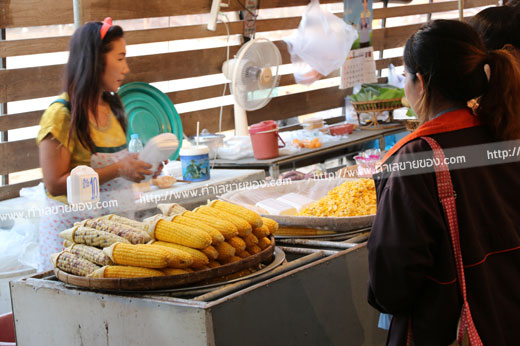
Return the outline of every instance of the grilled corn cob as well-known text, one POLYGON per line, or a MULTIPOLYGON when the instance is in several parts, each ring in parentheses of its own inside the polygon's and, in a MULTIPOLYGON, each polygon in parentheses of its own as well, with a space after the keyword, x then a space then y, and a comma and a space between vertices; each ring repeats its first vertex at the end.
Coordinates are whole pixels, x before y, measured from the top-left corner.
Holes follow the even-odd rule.
POLYGON ((242 260, 242 258, 235 255, 234 256, 228 257, 224 259, 220 260, 221 264, 227 264, 237 262, 241 260, 242 260))
POLYGON ((216 260, 218 257, 218 251, 211 245, 206 248, 200 250, 207 256, 210 261, 212 260, 216 260))
POLYGON ((155 241, 152 245, 156 246, 160 246, 171 249, 175 249, 183 251, 191 255, 193 260, 191 267, 196 268, 206 265, 210 262, 208 258, 202 251, 195 249, 190 248, 182 245, 160 241, 155 241))
POLYGON ((141 230, 133 227, 129 225, 116 222, 106 219, 87 219, 80 224, 94 229, 105 231, 110 233, 115 234, 126 239, 133 244, 143 244, 151 240, 151 238, 148 234, 141 230))
POLYGON ((192 255, 186 251, 185 251, 171 247, 166 247, 155 245, 149 245, 152 246, 156 246, 165 250, 171 253, 171 257, 168 266, 170 268, 183 269, 188 267, 192 265, 194 260, 192 255))
POLYGON ((252 228, 250 224, 245 219, 218 209, 207 206, 201 206, 195 209, 195 213, 200 213, 208 215, 229 221, 234 224, 237 228, 239 236, 244 237, 252 232, 252 228))
POLYGON ((65 239, 75 243, 83 244, 102 248, 107 247, 117 242, 122 243, 128 243, 130 242, 126 239, 116 235, 105 231, 96 230, 91 228, 80 226, 75 226, 61 232, 59 236, 65 239))
POLYGON ((236 249, 236 252, 239 252, 245 250, 246 246, 246 245, 245 241, 241 238, 237 236, 228 240, 228 243, 236 249))
POLYGON ((51 260, 54 266, 59 269, 71 274, 81 276, 86 276, 90 274, 96 270, 100 268, 100 267, 93 263, 75 254, 73 254, 67 251, 61 251, 63 252, 51 255, 51 260))
POLYGON ((166 275, 161 271, 147 268, 127 266, 115 265, 113 266, 106 266, 98 269, 89 275, 89 277, 98 278, 133 278, 152 277, 162 276, 166 275))
POLYGON ((224 241, 224 236, 215 228, 201 221, 181 215, 173 216, 172 222, 181 224, 198 229, 207 233, 211 236, 212 240, 212 245, 215 245, 223 241, 224 241))
POLYGON ((245 241, 247 247, 248 247, 259 244, 258 243, 258 239, 254 234, 250 234, 244 238, 244 242, 245 241))
POLYGON ((255 244, 255 245, 249 246, 245 249, 252 255, 254 255, 262 251, 262 250, 259 246, 255 244))
POLYGON ((145 223, 121 216, 113 214, 109 214, 104 216, 98 219, 107 219, 113 222, 115 222, 128 225, 137 229, 145 232, 148 233, 148 225, 145 223))
POLYGON ((184 225, 163 220, 159 220, 156 225, 154 232, 155 239, 178 244, 197 249, 203 249, 211 245, 212 240, 209 234, 189 226, 184 225))
POLYGON ((206 266, 201 267, 196 269, 195 271, 201 271, 211 269, 210 267, 206 265, 206 266))
POLYGON ((172 260, 172 254, 165 249, 144 244, 130 244, 116 243, 109 247, 103 249, 106 255, 110 257, 114 263, 121 265, 149 268, 164 268, 168 266, 172 260))
POLYGON ((184 269, 174 268, 163 268, 165 269, 161 269, 161 270, 166 276, 179 275, 186 274, 190 272, 184 269))
POLYGON ((246 258, 252 255, 246 250, 244 250, 237 253, 238 258, 239 257, 242 258, 246 258))
POLYGON ((253 230, 253 234, 259 239, 268 236, 270 233, 269 228, 265 225, 262 226, 257 228, 254 228, 253 230))
POLYGON ((236 251, 234 247, 232 246, 227 242, 222 242, 216 246, 216 250, 218 251, 218 258, 217 258, 219 261, 232 256, 235 255, 236 251))
POLYGON ((267 226, 269 228, 270 234, 274 234, 273 235, 277 232, 279 228, 279 224, 274 220, 266 217, 262 217, 263 224, 267 226))
POLYGON ((98 265, 102 266, 109 265, 113 264, 112 260, 100 249, 94 247, 81 244, 72 244, 68 249, 69 252, 98 265))
POLYGON ((212 268, 216 268, 221 266, 222 265, 218 262, 214 260, 212 261, 210 261, 208 265, 208 267, 212 268))
POLYGON ((264 237, 259 239, 258 246, 263 250, 268 247, 271 243, 270 239, 266 237, 264 237))
POLYGON ((213 227, 219 231, 223 235, 226 240, 234 236, 238 235, 238 231, 236 226, 232 223, 228 221, 209 215, 201 213, 195 213, 191 211, 186 211, 180 215, 200 221, 213 227))
POLYGON ((63 242, 63 247, 66 248, 67 248, 75 244, 74 242, 70 241, 65 239, 63 242))
POLYGON ((172 203, 170 204, 158 204, 157 206, 163 215, 168 216, 182 214, 186 209, 180 205, 176 203, 172 203))
POLYGON ((261 216, 257 213, 245 207, 235 204, 219 200, 215 200, 209 204, 211 207, 227 212, 244 219, 253 227, 261 227, 263 223, 261 216))

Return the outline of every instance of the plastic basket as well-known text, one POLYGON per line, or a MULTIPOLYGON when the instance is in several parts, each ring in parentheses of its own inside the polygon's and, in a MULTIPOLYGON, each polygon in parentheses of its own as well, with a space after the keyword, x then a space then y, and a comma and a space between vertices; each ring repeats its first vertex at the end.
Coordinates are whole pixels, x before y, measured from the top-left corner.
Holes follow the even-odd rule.
POLYGON ((405 121, 405 126, 408 131, 412 132, 416 130, 420 125, 420 120, 418 119, 408 119, 406 120, 405 121))

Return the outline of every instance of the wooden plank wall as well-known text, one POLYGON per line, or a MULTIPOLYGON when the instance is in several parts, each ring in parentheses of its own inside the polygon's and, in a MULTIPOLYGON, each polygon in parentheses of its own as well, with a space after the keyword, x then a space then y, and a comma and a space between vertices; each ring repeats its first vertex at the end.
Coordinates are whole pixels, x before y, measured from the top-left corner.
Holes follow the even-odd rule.
MULTIPOLYGON (((220 47, 131 57, 127 60, 131 70, 126 82, 143 81, 148 83, 219 74, 226 52, 226 47, 220 47)), ((118 20, 204 14, 210 13, 211 0, 174 1, 156 0, 138 1, 130 0, 83 0, 83 21, 100 20, 108 15, 118 20)), ((5 103, 59 95, 63 65, 51 65, 25 68, 0 68, 0 103, 5 103)), ((72 0, 0 0, 0 29, 63 24, 73 23, 73 9, 72 0)), ((340 90, 335 86, 280 96, 273 99, 266 107, 248 114, 249 124, 268 119, 279 120, 303 114, 341 107, 350 90, 340 90)), ((216 33, 206 30, 206 25, 188 25, 154 29, 126 31, 125 36, 129 45, 220 36, 226 36, 226 28, 219 22, 216 33)), ((23 171, 39 167, 37 148, 34 139, 18 140, 9 137, 9 142, 0 143, 0 175, 23 171)), ((69 36, 61 36, 0 41, 0 58, 67 51, 69 36)), ((406 16, 452 11, 457 9, 457 1, 446 1, 428 4, 414 5, 406 4, 374 10, 374 19, 395 18, 406 16)), ((402 47, 408 36, 419 27, 420 23, 373 30, 374 49, 378 51, 402 47)), ((203 120, 210 131, 217 131, 220 107, 181 113, 185 134, 193 135, 197 120, 203 120)), ((223 84, 192 89, 182 90, 167 94, 175 104, 207 99, 222 96, 223 84)), ((38 125, 42 110, 10 114, 8 109, 7 114, 0 116, 0 132, 38 125)), ((260 16, 256 24, 257 32, 264 33, 297 28, 301 17, 288 17, 264 19, 260 16)), ((261 0, 261 9, 283 8, 308 5, 308 0, 261 0)), ((35 185, 39 180, 0 187, 0 200, 17 196, 20 187, 35 185)), ((232 105, 226 105, 223 109, 222 130, 234 128, 232 105)), ((376 60, 377 69, 386 68, 390 62, 397 66, 402 65, 402 58, 396 57, 376 60)), ((465 0, 465 9, 495 4, 497 0, 465 0)), ((284 65, 290 63, 290 57, 284 41, 274 41, 281 52, 284 65)), ((240 35, 243 31, 243 22, 233 20, 229 25, 230 35, 240 35)), ((293 75, 283 75, 279 85, 286 86, 295 84, 293 75)), ((240 11, 241 7, 237 1, 231 0, 226 12, 240 11)), ((231 45, 230 50, 231 56, 238 51, 239 45, 231 45)), ((322 4, 342 2, 337 0, 321 0, 322 4)), ((339 75, 335 73, 328 78, 339 75)))

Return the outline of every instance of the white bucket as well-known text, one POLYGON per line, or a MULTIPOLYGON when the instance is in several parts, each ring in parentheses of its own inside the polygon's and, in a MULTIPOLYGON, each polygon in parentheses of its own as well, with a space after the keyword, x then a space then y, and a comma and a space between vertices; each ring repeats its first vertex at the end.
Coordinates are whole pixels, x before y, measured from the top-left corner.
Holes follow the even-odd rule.
POLYGON ((10 291, 9 282, 32 274, 36 273, 36 269, 28 267, 13 271, 0 273, 0 315, 12 311, 10 291))

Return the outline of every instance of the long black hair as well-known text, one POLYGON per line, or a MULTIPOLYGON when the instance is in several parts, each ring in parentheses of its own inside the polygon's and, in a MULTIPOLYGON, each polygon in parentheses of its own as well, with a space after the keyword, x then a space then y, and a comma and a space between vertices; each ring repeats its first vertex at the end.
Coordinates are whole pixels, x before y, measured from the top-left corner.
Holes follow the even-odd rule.
POLYGON ((481 11, 469 20, 469 24, 478 32, 488 50, 495 50, 503 48, 507 44, 513 45, 516 49, 520 49, 520 8, 514 8, 507 6, 503 6, 499 7, 490 7, 481 11))
POLYGON ((424 117, 426 110, 432 109, 433 104, 439 100, 445 99, 457 104, 465 105, 470 100, 478 98, 479 104, 476 113, 480 120, 489 127, 497 139, 520 139, 520 103, 517 98, 520 93, 520 67, 513 52, 509 49, 494 50, 488 52, 477 32, 468 24, 453 20, 436 20, 426 24, 409 38, 404 49, 404 64, 408 72, 415 76, 417 72, 423 76, 425 83, 425 90, 421 102, 419 115, 424 117), (490 77, 488 82, 485 70, 485 65, 489 65, 490 77))
POLYGON ((100 96, 108 104, 125 132, 127 121, 121 101, 117 93, 105 92, 101 89, 102 78, 106 65, 106 54, 114 48, 112 42, 123 37, 123 29, 119 26, 111 26, 103 39, 101 39, 100 30, 103 24, 99 22, 89 22, 77 29, 70 40, 69 49, 69 57, 65 72, 64 89, 68 94, 71 107, 71 121, 69 133, 69 140, 75 134, 82 145, 92 153, 96 153, 94 144, 90 134, 89 121, 89 111, 96 115, 100 96))

